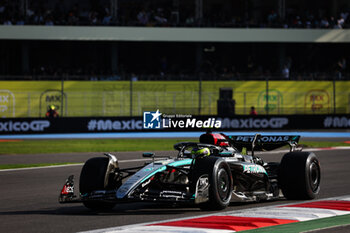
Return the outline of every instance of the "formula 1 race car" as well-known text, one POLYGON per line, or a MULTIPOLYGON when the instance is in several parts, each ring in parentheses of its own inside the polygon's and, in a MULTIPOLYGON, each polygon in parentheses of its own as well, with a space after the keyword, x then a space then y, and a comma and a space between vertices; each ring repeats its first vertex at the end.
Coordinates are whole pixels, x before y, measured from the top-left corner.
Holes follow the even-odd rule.
POLYGON ((119 168, 118 160, 113 154, 104 154, 108 157, 100 157, 92 158, 85 162, 80 175, 80 196, 75 196, 74 191, 74 179, 73 175, 66 180, 59 197, 59 203, 68 203, 81 202, 88 208, 101 211, 111 209, 118 203, 136 201, 187 203, 195 204, 204 209, 225 209, 231 201, 243 202, 278 199, 283 196, 288 199, 313 199, 318 195, 320 188, 320 163, 313 152, 301 152, 297 146, 300 136, 262 136, 258 134, 254 136, 229 136, 208 132, 200 136, 199 142, 183 142, 173 145, 178 152, 177 158, 157 158, 154 154, 149 152, 143 153, 143 157, 153 158, 152 162, 147 163, 143 166, 124 169, 119 168), (265 163, 262 159, 253 154, 257 151, 272 150, 286 145, 290 145, 290 151, 284 155, 280 163, 274 162, 265 163), (248 156, 247 151, 252 151, 248 156))

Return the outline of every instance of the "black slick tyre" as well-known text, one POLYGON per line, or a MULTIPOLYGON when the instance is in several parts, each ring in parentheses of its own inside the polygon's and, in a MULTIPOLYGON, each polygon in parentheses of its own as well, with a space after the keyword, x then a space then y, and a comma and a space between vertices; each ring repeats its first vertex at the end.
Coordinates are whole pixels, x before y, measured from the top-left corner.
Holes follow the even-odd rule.
POLYGON ((196 159, 194 167, 194 180, 196 181, 199 177, 204 175, 208 175, 209 183, 209 201, 204 203, 200 203, 200 208, 206 210, 220 210, 225 208, 229 205, 232 195, 233 185, 233 181, 232 176, 229 165, 223 159, 215 157, 207 157, 203 158, 196 159))
POLYGON ((279 185, 284 195, 287 199, 304 200, 314 199, 318 195, 320 190, 321 172, 320 164, 315 154, 311 152, 291 152, 284 155, 281 162, 279 167, 278 178, 279 185))
MULTIPOLYGON (((80 176, 79 188, 82 195, 89 193, 96 190, 103 190, 105 189, 104 185, 104 181, 108 163, 110 159, 102 157, 95 157, 97 158, 92 158, 86 161, 82 169, 80 176)), ((115 203, 99 201, 83 201, 84 206, 92 210, 99 211, 111 210, 115 205, 115 203)))

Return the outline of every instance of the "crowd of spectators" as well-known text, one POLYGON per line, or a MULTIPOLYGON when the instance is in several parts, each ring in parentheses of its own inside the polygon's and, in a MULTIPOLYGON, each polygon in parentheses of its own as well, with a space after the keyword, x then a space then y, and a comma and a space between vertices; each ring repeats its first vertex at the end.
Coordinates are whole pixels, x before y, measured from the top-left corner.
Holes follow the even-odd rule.
POLYGON ((109 6, 103 6, 98 4, 92 7, 80 7, 78 3, 73 4, 70 8, 63 0, 58 0, 54 7, 50 8, 40 3, 35 4, 35 2, 30 6, 22 10, 18 1, 2 0, 0 2, 0 23, 6 25, 45 25, 49 26, 58 25, 112 25, 112 19, 109 6))
POLYGON ((196 80, 200 79, 205 80, 291 80, 350 80, 350 74, 347 65, 347 60, 344 56, 330 64, 326 69, 319 69, 300 67, 293 65, 291 57, 287 57, 286 62, 280 67, 273 68, 264 66, 258 62, 249 57, 246 66, 239 66, 234 65, 228 66, 223 66, 208 60, 204 61, 198 70, 189 70, 178 65, 176 71, 169 68, 165 69, 161 65, 153 72, 148 72, 142 69, 135 69, 121 65, 118 68, 118 72, 114 72, 107 68, 98 67, 98 64, 87 64, 83 67, 78 65, 74 66, 46 65, 35 66, 29 75, 36 77, 47 77, 61 79, 62 77, 68 79, 103 80, 128 80, 132 79, 133 81, 142 80, 196 80))
POLYGON ((46 4, 32 2, 29 7, 21 8, 19 2, 21 1, 0 0, 0 24, 9 25, 99 25, 124 26, 164 26, 168 27, 173 26, 198 27, 235 27, 264 28, 333 28, 337 29, 344 28, 350 28, 350 19, 348 10, 345 9, 337 15, 331 15, 312 10, 298 10, 294 8, 287 8, 284 17, 280 17, 276 9, 272 9, 266 12, 262 12, 262 17, 254 17, 246 12, 238 15, 228 11, 203 11, 203 17, 195 17, 195 10, 186 8, 180 9, 172 5, 170 0, 168 4, 150 5, 132 2, 118 6, 117 12, 113 14, 109 4, 99 4, 98 1, 92 1, 94 4, 80 6, 78 3, 69 4, 66 0, 58 0, 54 6, 50 7, 46 4))
MULTIPOLYGON (((194 27, 263 28, 320 28, 333 29, 350 28, 350 20, 349 11, 345 6, 339 14, 332 16, 325 8, 322 12, 317 10, 300 10, 293 8, 287 8, 283 18, 278 14, 276 8, 261 13, 260 17, 255 17, 247 12, 240 13, 206 8, 202 17, 195 16, 194 4, 180 8, 172 5, 170 1, 161 1, 165 4, 139 4, 144 1, 121 1, 117 12, 113 12, 110 8, 109 0, 102 3, 98 1, 84 1, 84 4, 65 0, 56 0, 55 4, 48 5, 43 1, 26 1, 30 3, 27 7, 20 6, 20 1, 0 0, 0 24, 7 25, 45 25, 49 26, 60 25, 90 25, 129 26, 194 27)), ((287 59, 285 64, 279 64, 271 67, 250 57, 243 63, 246 65, 224 65, 220 63, 215 63, 213 59, 205 59, 200 67, 190 69, 181 67, 181 64, 172 64, 164 57, 157 61, 158 67, 152 67, 150 72, 141 68, 135 69, 134 65, 120 65, 117 73, 104 67, 100 67, 96 64, 89 64, 85 66, 75 66, 70 64, 66 66, 54 65, 38 65, 32 68, 29 75, 37 76, 70 77, 68 76, 85 77, 90 80, 111 79, 115 80, 132 78, 133 80, 154 79, 196 79, 201 78, 206 79, 240 80, 251 78, 255 79, 314 80, 331 79, 335 78, 339 80, 349 79, 347 64, 347 59, 342 57, 337 60, 329 61, 329 67, 318 66, 314 67, 304 67, 293 64, 291 59, 287 59)))
POLYGON ((306 14, 301 15, 294 13, 288 14, 285 20, 279 20, 279 17, 272 11, 268 16, 268 26, 272 26, 287 28, 317 28, 332 29, 336 29, 349 28, 349 12, 342 12, 336 17, 332 16, 330 17, 315 15, 309 12, 304 13, 306 14))

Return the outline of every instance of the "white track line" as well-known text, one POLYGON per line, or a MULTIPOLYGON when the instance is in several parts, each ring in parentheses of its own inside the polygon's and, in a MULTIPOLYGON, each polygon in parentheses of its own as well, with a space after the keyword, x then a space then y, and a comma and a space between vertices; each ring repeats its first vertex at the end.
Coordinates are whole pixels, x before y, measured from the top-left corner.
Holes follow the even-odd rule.
MULTIPOLYGON (((79 166, 83 165, 83 163, 79 163, 79 164, 56 165, 52 166, 34 167, 25 168, 5 169, 0 169, 0 172, 11 171, 17 171, 32 170, 39 169, 54 168, 58 168, 74 166, 79 166)), ((339 147, 319 148, 306 148, 302 150, 304 151, 316 151, 335 150, 350 150, 350 146, 348 147, 339 147)), ((264 154, 266 153, 271 154, 286 153, 290 151, 288 150, 275 150, 277 151, 259 152, 255 153, 258 154, 264 154)), ((144 161, 148 161, 152 159, 134 159, 132 160, 121 160, 118 162, 122 163, 133 162, 144 161)), ((159 159, 161 158, 156 158, 159 159)))
MULTIPOLYGON (((75 164, 57 165, 50 166, 32 167, 24 168, 6 169, 0 169, 0 172, 15 171, 33 170, 41 169, 54 168, 72 167, 73 166, 81 166, 85 163, 77 163, 79 164, 75 164)), ((149 161, 153 159, 134 159, 132 160, 121 160, 117 162, 122 163, 135 162, 144 161, 149 161)))
POLYGON ((58 168, 65 167, 78 166, 82 166, 83 164, 84 163, 80 163, 78 164, 74 164, 58 165, 47 166, 35 167, 20 168, 8 169, 0 169, 0 172, 14 171, 18 171, 33 170, 43 169, 50 168, 58 168))

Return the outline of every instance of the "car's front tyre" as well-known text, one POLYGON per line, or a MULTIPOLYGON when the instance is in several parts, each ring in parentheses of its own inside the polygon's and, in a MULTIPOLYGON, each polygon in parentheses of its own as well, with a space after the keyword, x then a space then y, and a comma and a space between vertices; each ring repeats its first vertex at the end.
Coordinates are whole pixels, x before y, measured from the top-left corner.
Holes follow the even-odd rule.
POLYGON ((200 204, 200 208, 206 210, 220 210, 225 208, 229 205, 232 195, 233 185, 233 181, 231 171, 229 166, 226 161, 220 158, 214 157, 207 157, 203 158, 196 159, 194 167, 194 179, 197 180, 197 178, 206 175, 208 176, 209 186, 209 201, 200 204))
MULTIPOLYGON (((83 167, 80 175, 80 179, 79 188, 82 195, 91 193, 92 191, 101 190, 105 190, 104 184, 107 167, 109 159, 104 157, 95 157, 97 158, 92 158, 86 161, 83 167)), ((116 204, 111 202, 95 201, 84 201, 83 203, 85 207, 95 211, 104 211, 113 209, 116 204)))

